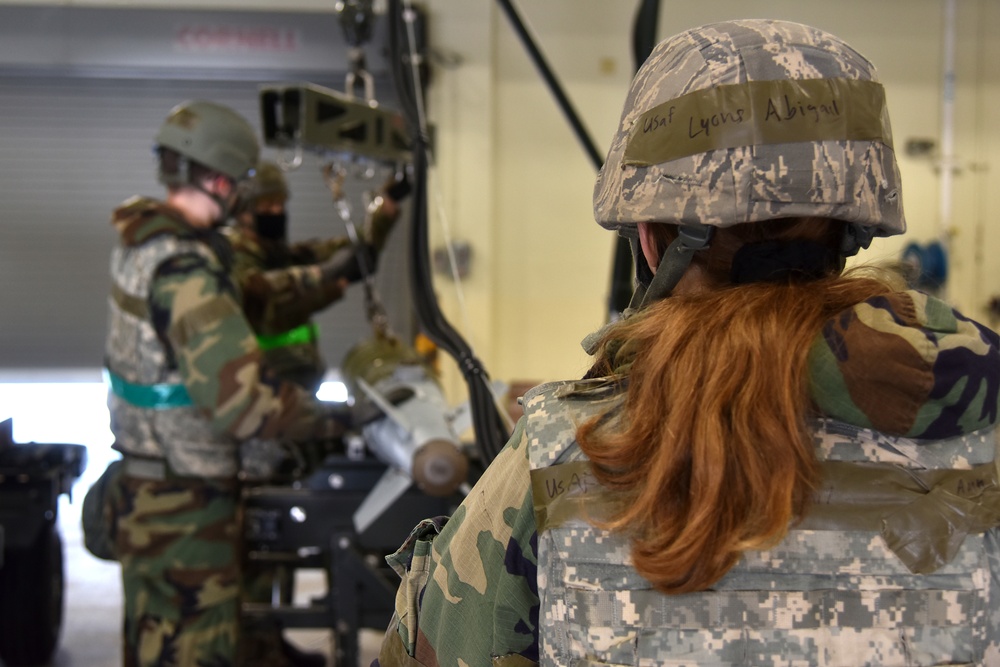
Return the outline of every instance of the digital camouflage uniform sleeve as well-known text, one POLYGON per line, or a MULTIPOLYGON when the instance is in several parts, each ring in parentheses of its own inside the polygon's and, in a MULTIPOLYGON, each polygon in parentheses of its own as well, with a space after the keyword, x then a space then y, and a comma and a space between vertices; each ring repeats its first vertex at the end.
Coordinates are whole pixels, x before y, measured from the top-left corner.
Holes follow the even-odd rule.
POLYGON ((538 663, 537 536, 530 485, 527 443, 522 420, 512 437, 452 517, 426 520, 417 526, 400 549, 386 559, 403 579, 397 593, 395 614, 387 631, 376 666, 391 667, 398 665, 484 666, 497 665, 528 665, 538 663))
POLYGON ((171 258, 158 268, 151 287, 150 304, 154 327, 171 350, 185 385, 194 403, 205 411, 217 432, 226 433, 240 440, 251 437, 309 439, 325 435, 326 423, 321 406, 295 385, 262 376, 261 353, 254 335, 238 304, 237 293, 223 268, 201 256, 191 254, 171 258))

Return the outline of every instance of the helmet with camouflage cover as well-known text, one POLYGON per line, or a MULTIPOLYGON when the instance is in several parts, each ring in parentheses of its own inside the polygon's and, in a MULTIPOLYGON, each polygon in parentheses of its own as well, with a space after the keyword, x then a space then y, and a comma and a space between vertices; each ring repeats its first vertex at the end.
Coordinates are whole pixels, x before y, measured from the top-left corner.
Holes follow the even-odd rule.
MULTIPOLYGON (((158 148, 172 150, 187 160, 230 177, 235 183, 243 180, 251 174, 258 160, 259 146, 254 130, 242 116, 230 108, 213 102, 194 100, 184 102, 173 108, 156 135, 155 141, 158 148)), ((161 165, 159 180, 168 185, 183 185, 191 181, 187 168, 168 173, 161 165)))
POLYGON ((661 222, 679 225, 680 237, 664 255, 656 276, 660 297, 671 291, 697 250, 707 246, 714 228, 781 218, 827 218, 847 222, 842 254, 848 256, 869 245, 873 237, 899 234, 905 230, 900 185, 884 91, 870 62, 842 40, 819 29, 795 23, 771 20, 743 20, 708 25, 682 33, 659 43, 635 76, 627 97, 621 121, 594 189, 594 214, 600 225, 633 236, 637 222, 661 222))
POLYGON ((257 166, 254 180, 253 199, 260 199, 264 198, 288 200, 290 196, 288 184, 284 172, 277 163, 269 161, 262 161, 257 166))

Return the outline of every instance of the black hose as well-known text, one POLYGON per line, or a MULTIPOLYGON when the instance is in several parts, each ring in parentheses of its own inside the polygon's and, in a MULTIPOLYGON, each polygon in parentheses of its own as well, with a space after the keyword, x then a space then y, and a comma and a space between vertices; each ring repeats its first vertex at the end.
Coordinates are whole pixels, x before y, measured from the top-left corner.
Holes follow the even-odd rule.
POLYGON ((604 158, 594 144, 575 109, 556 78, 551 68, 530 34, 516 9, 510 0, 497 0, 506 14, 526 50, 545 81, 566 117, 595 168, 599 170, 603 164, 604 158))
POLYGON ((468 344, 446 319, 435 296, 429 261, 427 176, 429 169, 427 128, 421 126, 422 113, 415 90, 422 82, 414 80, 412 68, 407 65, 408 49, 403 46, 409 42, 401 34, 406 29, 400 0, 389 0, 391 62, 402 111, 412 128, 414 165, 413 216, 410 232, 410 269, 413 303, 419 324, 426 335, 443 350, 455 359, 469 388, 469 403, 476 443, 484 466, 488 465, 502 449, 510 435, 507 425, 498 410, 488 374, 468 344))
POLYGON ((657 30, 660 5, 660 0, 640 0, 633 25, 633 48, 634 68, 636 72, 649 56, 657 42, 657 30))

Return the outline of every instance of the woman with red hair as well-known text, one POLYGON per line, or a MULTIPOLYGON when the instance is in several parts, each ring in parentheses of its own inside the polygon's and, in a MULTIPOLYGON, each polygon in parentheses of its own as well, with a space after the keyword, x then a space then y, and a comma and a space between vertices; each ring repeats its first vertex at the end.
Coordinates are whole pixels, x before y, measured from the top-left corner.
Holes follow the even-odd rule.
POLYGON ((1000 523, 1000 489, 994 457, 1000 388, 1000 339, 929 295, 907 290, 888 274, 844 270, 845 260, 878 237, 905 231, 900 185, 883 89, 870 62, 837 37, 815 28, 781 21, 745 20, 703 26, 663 41, 634 78, 620 124, 594 191, 596 221, 631 238, 639 287, 623 317, 584 342, 596 360, 585 379, 541 385, 524 395, 525 414, 510 442, 451 519, 423 522, 391 560, 404 580, 379 662, 387 665, 879 665, 1000 664, 1000 563, 996 528, 1000 523))

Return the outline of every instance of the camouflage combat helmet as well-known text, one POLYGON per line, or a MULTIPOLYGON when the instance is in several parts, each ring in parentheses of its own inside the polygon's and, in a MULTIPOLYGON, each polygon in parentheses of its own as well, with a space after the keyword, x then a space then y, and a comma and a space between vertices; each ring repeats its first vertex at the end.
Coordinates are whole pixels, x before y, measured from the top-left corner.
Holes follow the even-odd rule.
POLYGON ((253 195, 255 199, 269 197, 274 198, 289 199, 290 193, 287 181, 283 171, 278 164, 268 161, 262 161, 257 166, 254 178, 254 186, 253 195))
MULTIPOLYGON (((248 177, 252 172, 258 160, 259 147, 254 130, 242 116, 228 107, 208 101, 187 101, 173 108, 154 139, 158 147, 171 149, 188 160, 223 174, 238 182, 248 177)), ((185 184, 189 182, 187 170, 182 170, 176 174, 164 173, 161 168, 160 181, 169 185, 185 184)))
POLYGON ((680 236, 665 254, 656 275, 657 298, 668 294, 684 272, 694 251, 707 247, 713 228, 780 218, 815 217, 838 219, 848 223, 842 253, 846 257, 869 245, 873 237, 899 234, 905 230, 900 185, 884 91, 870 62, 836 36, 806 25, 774 20, 743 20, 706 25, 661 41, 635 76, 605 163, 597 179, 594 194, 594 216, 601 226, 632 236, 639 221, 679 224, 680 236))

